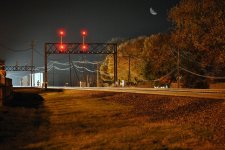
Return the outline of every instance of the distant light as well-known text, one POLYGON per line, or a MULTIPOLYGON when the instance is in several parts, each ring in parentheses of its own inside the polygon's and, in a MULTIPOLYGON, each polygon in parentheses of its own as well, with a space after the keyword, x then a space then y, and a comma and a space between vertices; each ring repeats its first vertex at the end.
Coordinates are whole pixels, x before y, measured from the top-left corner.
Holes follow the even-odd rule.
POLYGON ((65 31, 63 30, 59 30, 59 34, 60 36, 64 36, 65 35, 65 31))
POLYGON ((64 45, 60 45, 60 49, 65 49, 64 45))
POLYGON ((83 36, 87 36, 87 31, 83 30, 81 32, 82 37, 83 36))
POLYGON ((64 44, 59 44, 59 51, 61 52, 65 52, 66 48, 66 45, 64 44))
POLYGON ((82 52, 87 52, 88 48, 88 45, 86 44, 82 44, 81 46, 82 52))
POLYGON ((82 49, 85 50, 87 49, 87 45, 83 44, 85 45, 82 45, 82 49))

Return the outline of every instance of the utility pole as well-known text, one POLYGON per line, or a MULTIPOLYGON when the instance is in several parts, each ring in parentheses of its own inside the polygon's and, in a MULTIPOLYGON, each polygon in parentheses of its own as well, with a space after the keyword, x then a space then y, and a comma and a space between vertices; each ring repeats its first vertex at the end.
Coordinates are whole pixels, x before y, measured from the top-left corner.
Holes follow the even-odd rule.
POLYGON ((89 87, 89 74, 87 74, 86 77, 86 87, 89 87))
POLYGON ((178 70, 177 75, 177 87, 180 88, 180 50, 178 47, 178 53, 177 66, 177 72, 178 70))
POLYGON ((71 70, 71 62, 70 53, 69 56, 69 60, 70 72, 70 85, 72 88, 72 83, 71 70))
POLYGON ((126 56, 122 56, 126 58, 128 57, 128 84, 130 84, 131 80, 131 65, 130 67, 131 63, 131 58, 133 58, 135 57, 132 57, 130 54, 126 56))
POLYGON ((48 83, 48 79, 47 68, 47 49, 48 47, 46 43, 45 42, 44 56, 44 63, 45 67, 44 74, 44 82, 45 90, 47 90, 48 83))
POLYGON ((87 67, 85 65, 86 58, 85 60, 85 58, 82 54, 82 61, 84 62, 83 65, 83 74, 82 81, 85 82, 86 80, 85 76, 86 78, 86 72, 84 68, 87 67))
MULTIPOLYGON (((177 87, 180 88, 180 78, 181 80, 180 75, 180 48, 178 48, 178 52, 177 65, 177 87)), ((180 29, 179 28, 180 34, 181 34, 183 27, 183 18, 181 18, 180 29)), ((182 39, 181 38, 183 44, 183 37, 181 37, 182 39)))
POLYGON ((129 63, 128 76, 128 84, 130 84, 131 77, 130 68, 130 62, 131 56, 129 54, 128 59, 129 57, 129 63))
POLYGON ((99 87, 99 64, 97 64, 97 87, 99 87))
MULTIPOLYGON (((85 81, 86 83, 86 87, 88 87, 88 71, 85 72, 84 80, 87 80, 85 81)), ((85 65, 85 67, 86 69, 87 65, 85 65)), ((86 63, 86 58, 85 61, 86 63)))
POLYGON ((33 69, 34 63, 34 52, 35 42, 33 39, 31 45, 32 50, 32 54, 31 59, 32 57, 31 64, 31 88, 33 85, 33 71, 34 67, 33 69))
POLYGON ((54 62, 53 65, 53 87, 54 85, 54 72, 55 74, 54 66, 54 62))

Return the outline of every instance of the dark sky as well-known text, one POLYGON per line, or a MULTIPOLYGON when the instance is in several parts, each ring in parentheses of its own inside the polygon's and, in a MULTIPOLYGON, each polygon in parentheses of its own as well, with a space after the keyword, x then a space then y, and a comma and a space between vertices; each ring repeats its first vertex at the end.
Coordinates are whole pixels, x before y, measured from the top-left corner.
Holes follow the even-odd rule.
MULTIPOLYGON (((177 4, 181 0, 102 0, 43 0, 1 0, 0 19, 1 17, 0 30, 0 59, 5 59, 8 66, 9 65, 15 65, 16 61, 18 61, 19 65, 24 65, 31 62, 31 51, 21 52, 14 52, 7 50, 3 47, 6 47, 17 50, 21 50, 29 48, 32 40, 36 40, 36 50, 43 54, 44 42, 58 42, 57 30, 63 27, 66 31, 66 36, 63 41, 70 42, 81 42, 80 30, 85 27, 88 31, 87 42, 106 42, 113 38, 132 38, 137 36, 146 35, 162 32, 167 32, 170 26, 170 22, 168 22, 167 15, 170 8, 177 4), (151 6, 158 14, 153 16, 149 10, 151 6)), ((35 53, 35 66, 43 66, 43 57, 39 54, 35 53)))

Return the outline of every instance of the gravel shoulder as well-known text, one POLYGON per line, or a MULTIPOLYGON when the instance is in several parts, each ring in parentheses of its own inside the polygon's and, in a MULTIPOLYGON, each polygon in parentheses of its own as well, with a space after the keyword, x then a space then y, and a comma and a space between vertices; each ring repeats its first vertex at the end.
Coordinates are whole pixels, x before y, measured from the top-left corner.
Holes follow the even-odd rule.
MULTIPOLYGON (((123 93, 117 93, 103 98, 108 101, 111 101, 125 105, 133 106, 131 113, 140 116, 147 116, 149 122, 169 122, 175 124, 186 126, 191 130, 198 135, 204 140, 209 141, 217 145, 225 146, 225 100, 209 99, 201 98, 179 97, 170 96, 152 95, 141 94, 123 93)), ((96 93, 95 96, 99 97, 103 97, 107 94, 103 93, 96 93)))
POLYGON ((6 106, 0 106, 0 145, 1 149, 78 149, 133 149, 147 150, 186 149, 195 149, 199 150, 212 149, 221 150, 225 149, 225 101, 223 100, 182 97, 167 96, 112 92, 87 91, 71 90, 55 90, 41 91, 38 89, 16 89, 15 97, 13 101, 6 106))

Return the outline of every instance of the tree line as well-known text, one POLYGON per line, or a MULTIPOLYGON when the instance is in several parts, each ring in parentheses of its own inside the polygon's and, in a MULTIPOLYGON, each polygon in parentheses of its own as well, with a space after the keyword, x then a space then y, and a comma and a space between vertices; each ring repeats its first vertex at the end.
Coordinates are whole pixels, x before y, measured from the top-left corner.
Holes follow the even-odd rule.
MULTIPOLYGON (((134 84, 148 80, 153 82, 155 84, 165 84, 169 85, 173 82, 176 82, 178 78, 177 70, 180 69, 180 78, 184 87, 195 88, 207 88, 210 83, 221 82, 225 82, 225 5, 225 1, 219 0, 181 0, 178 4, 169 11, 168 18, 172 23, 173 25, 171 29, 168 33, 161 33, 148 36, 143 36, 132 39, 122 40, 121 39, 117 40, 118 44, 118 79, 129 81, 134 84), (177 67, 178 54, 179 52, 180 68, 177 67), (130 68, 129 65, 129 60, 130 62, 130 68)), ((111 80, 113 77, 113 58, 107 55, 104 65, 100 66, 100 71, 104 73, 101 76, 102 80, 111 80)))

